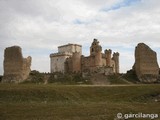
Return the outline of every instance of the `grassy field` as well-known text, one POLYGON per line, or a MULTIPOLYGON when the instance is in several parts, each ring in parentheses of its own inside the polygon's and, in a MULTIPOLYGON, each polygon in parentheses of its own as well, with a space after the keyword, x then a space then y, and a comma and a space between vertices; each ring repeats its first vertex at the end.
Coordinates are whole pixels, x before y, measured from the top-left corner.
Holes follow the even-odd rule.
MULTIPOLYGON (((115 120, 117 113, 124 113, 122 114, 131 113, 150 113, 159 114, 159 120, 160 120, 160 102, 156 102, 157 99, 159 99, 160 91, 160 85, 139 85, 103 86, 86 86, 56 85, 50 84, 46 85, 40 84, 42 85, 30 84, 0 84, 0 120, 115 120)), ((139 118, 135 120, 140 120, 139 118)))

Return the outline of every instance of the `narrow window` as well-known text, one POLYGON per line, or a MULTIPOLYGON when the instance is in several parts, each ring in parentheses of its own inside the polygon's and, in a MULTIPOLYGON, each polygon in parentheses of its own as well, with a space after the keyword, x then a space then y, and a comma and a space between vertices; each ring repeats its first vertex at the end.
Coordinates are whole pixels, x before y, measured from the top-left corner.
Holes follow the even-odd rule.
POLYGON ((92 47, 92 52, 94 52, 94 49, 92 47))

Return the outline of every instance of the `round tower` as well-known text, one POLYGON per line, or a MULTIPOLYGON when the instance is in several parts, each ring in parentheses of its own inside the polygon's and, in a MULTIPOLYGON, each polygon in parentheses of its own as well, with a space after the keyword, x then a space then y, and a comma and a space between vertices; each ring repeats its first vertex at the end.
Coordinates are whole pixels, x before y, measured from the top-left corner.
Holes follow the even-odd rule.
POLYGON ((105 52, 106 60, 106 66, 107 66, 111 67, 111 58, 112 50, 111 49, 107 50, 106 48, 105 52))
POLYGON ((75 52, 74 54, 73 52, 72 61, 72 72, 79 73, 77 72, 81 72, 81 53, 79 52, 75 52))
POLYGON ((90 56, 94 56, 95 60, 94 58, 95 64, 93 64, 97 67, 98 66, 102 66, 102 55, 101 50, 102 52, 102 48, 99 44, 99 41, 96 39, 94 39, 90 48, 90 56))
POLYGON ((117 52, 113 54, 113 59, 115 63, 115 72, 118 73, 119 73, 119 53, 117 52))

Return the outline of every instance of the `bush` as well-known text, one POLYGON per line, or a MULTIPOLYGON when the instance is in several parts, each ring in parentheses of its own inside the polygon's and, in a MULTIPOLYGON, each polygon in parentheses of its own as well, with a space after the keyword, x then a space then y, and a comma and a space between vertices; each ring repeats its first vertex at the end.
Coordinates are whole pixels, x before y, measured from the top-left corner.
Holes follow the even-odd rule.
POLYGON ((124 80, 121 76, 122 75, 116 74, 112 74, 114 75, 108 75, 107 77, 110 83, 113 84, 129 84, 125 81, 124 80))
POLYGON ((136 74, 135 71, 131 70, 130 71, 126 71, 128 72, 124 75, 123 76, 125 79, 131 82, 135 83, 139 82, 139 79, 138 79, 136 74))
POLYGON ((48 83, 53 83, 68 84, 83 84, 87 82, 85 80, 80 73, 74 74, 66 74, 60 73, 56 72, 58 73, 52 73, 50 76, 50 77, 48 81, 48 83))
POLYGON ((1 74, 0 77, 0 83, 2 80, 3 76, 1 74))
POLYGON ((22 83, 44 83, 44 74, 39 72, 39 71, 34 70, 30 72, 29 78, 25 81, 22 83))

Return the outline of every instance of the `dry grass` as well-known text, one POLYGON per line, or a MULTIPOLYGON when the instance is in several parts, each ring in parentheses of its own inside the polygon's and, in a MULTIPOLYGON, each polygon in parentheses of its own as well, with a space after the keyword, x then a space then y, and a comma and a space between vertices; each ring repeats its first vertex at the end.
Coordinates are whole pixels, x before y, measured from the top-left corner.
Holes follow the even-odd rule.
POLYGON ((3 120, 113 120, 118 112, 124 113, 136 113, 140 112, 145 113, 160 113, 160 102, 155 102, 155 100, 160 93, 160 85, 147 85, 113 86, 82 86, 60 85, 57 86, 52 84, 47 85, 25 84, 11 84, 0 84, 0 119, 3 120))

